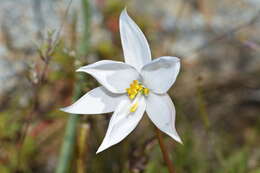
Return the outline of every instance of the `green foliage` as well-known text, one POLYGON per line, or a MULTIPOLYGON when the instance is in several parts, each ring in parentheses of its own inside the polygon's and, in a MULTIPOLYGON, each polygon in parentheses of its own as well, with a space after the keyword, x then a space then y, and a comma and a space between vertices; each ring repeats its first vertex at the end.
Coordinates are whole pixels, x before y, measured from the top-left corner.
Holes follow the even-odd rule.
POLYGON ((160 147, 158 146, 156 146, 153 151, 154 152, 150 153, 153 157, 150 162, 149 162, 145 171, 147 173, 157 173, 159 172, 164 173, 168 173, 168 169, 167 169, 166 165, 162 165, 163 161, 162 155, 160 149, 160 147))
POLYGON ((247 172, 247 166, 248 154, 247 152, 243 150, 239 150, 231 154, 224 162, 224 168, 220 169, 222 170, 217 173, 243 173, 247 172))
POLYGON ((0 163, 0 172, 3 173, 11 173, 11 172, 8 167, 4 166, 6 165, 1 165, 0 163))

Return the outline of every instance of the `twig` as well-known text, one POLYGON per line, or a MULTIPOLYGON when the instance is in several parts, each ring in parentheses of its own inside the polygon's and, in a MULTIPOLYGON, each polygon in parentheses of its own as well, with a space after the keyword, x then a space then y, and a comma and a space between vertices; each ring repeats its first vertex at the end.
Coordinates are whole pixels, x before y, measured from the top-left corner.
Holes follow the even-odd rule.
POLYGON ((160 148, 162 152, 165 163, 166 162, 169 172, 170 173, 175 173, 174 168, 174 167, 171 160, 170 159, 168 154, 170 153, 168 152, 166 147, 164 143, 162 135, 159 129, 157 127, 156 129, 156 133, 158 141, 159 142, 160 148))
MULTIPOLYGON (((48 68, 49 63, 50 59, 51 58, 47 58, 48 60, 43 62, 45 63, 43 69, 40 74, 39 79, 39 81, 35 84, 33 86, 33 91, 34 95, 32 101, 33 103, 32 108, 30 112, 26 118, 25 119, 24 126, 23 124, 23 129, 21 130, 21 134, 20 139, 18 143, 18 147, 22 147, 25 141, 26 135, 27 137, 29 127, 32 119, 33 119, 34 114, 37 109, 39 105, 38 98, 38 93, 42 85, 44 80, 45 80, 45 75, 48 68)), ((17 165, 17 169, 19 169, 21 162, 21 155, 22 149, 19 149, 17 154, 18 160, 17 165)))
MULTIPOLYGON (((27 117, 26 116, 24 127, 21 133, 21 136, 19 141, 18 144, 19 147, 22 147, 25 141, 25 139, 27 135, 30 124, 31 121, 34 115, 34 114, 38 107, 38 93, 45 79, 45 75, 48 69, 49 63, 58 44, 61 31, 63 27, 65 21, 63 21, 60 27, 55 40, 53 43, 53 40, 50 38, 48 38, 48 49, 47 49, 45 54, 44 55, 42 51, 39 51, 39 55, 41 59, 44 63, 44 66, 38 77, 39 81, 38 79, 37 83, 33 83, 33 87, 34 93, 32 109, 27 117)), ((22 150, 18 150, 18 158, 17 169, 19 169, 21 162, 21 154, 22 150)), ((67 16, 70 5, 71 7, 72 0, 71 0, 68 5, 65 14, 65 16, 67 16)))
POLYGON ((64 18, 57 33, 56 38, 54 42, 54 45, 51 51, 50 50, 51 54, 56 48, 59 42, 60 35, 62 30, 65 23, 65 20, 68 15, 69 10, 71 6, 73 0, 70 0, 65 12, 64 17, 64 18))

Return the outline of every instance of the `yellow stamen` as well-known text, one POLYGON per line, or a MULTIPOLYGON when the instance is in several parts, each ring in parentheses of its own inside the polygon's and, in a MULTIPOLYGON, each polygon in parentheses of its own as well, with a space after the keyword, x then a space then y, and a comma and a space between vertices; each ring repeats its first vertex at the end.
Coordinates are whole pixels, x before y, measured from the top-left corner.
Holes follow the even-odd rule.
POLYGON ((137 102, 131 106, 130 111, 131 112, 135 112, 138 107, 138 102, 137 102))
POLYGON ((129 95, 129 97, 132 101, 135 97, 135 95, 129 95))
POLYGON ((135 89, 130 88, 128 92, 129 95, 136 94, 137 94, 137 90, 135 89))
POLYGON ((133 84, 138 85, 139 84, 138 80, 134 80, 133 83, 133 84))
POLYGON ((146 97, 149 93, 150 92, 148 88, 144 88, 143 91, 143 92, 146 97))
POLYGON ((144 94, 146 97, 149 93, 149 89, 144 87, 143 85, 138 82, 138 80, 134 80, 130 85, 130 86, 131 87, 126 89, 128 95, 131 100, 132 100, 136 97, 138 93, 144 94))

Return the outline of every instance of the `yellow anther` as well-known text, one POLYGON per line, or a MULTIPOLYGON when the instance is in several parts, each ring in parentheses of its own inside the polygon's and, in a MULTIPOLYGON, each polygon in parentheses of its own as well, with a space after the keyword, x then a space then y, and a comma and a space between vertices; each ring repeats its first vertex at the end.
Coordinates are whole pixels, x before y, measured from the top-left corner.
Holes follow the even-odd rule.
POLYGON ((135 112, 138 107, 138 102, 137 102, 131 106, 130 111, 131 112, 135 112))
POLYGON ((130 94, 134 94, 138 91, 136 89, 130 88, 129 93, 130 94))
POLYGON ((143 85, 139 85, 139 89, 138 90, 140 91, 144 89, 144 86, 143 85))
POLYGON ((132 101, 134 99, 136 95, 132 94, 133 95, 129 95, 129 97, 132 101))
POLYGON ((130 99, 132 100, 136 97, 138 93, 144 94, 146 97, 149 93, 149 89, 144 87, 143 85, 138 82, 138 80, 134 80, 130 85, 130 88, 127 88, 126 91, 130 99))
POLYGON ((132 83, 130 86, 131 89, 135 89, 138 90, 139 86, 140 85, 132 83))
POLYGON ((150 92, 148 88, 144 88, 143 91, 143 92, 146 97, 149 93, 150 92))

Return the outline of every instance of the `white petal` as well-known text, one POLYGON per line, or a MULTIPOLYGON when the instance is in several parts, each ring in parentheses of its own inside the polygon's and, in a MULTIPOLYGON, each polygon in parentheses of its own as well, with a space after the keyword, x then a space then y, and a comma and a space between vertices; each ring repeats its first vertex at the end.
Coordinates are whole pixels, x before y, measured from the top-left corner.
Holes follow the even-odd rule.
POLYGON ((105 137, 102 143, 97 152, 98 153, 108 148, 113 145, 117 144, 121 141, 134 130, 138 123, 141 119, 145 110, 146 105, 145 102, 144 96, 139 96, 134 100, 132 104, 129 99, 126 99, 121 102, 116 109, 109 123, 108 129, 106 133, 105 137), (130 110, 131 106, 136 103, 138 103, 138 106, 135 112, 130 112, 130 110))
POLYGON ((103 87, 98 87, 90 91, 70 106, 60 109, 63 111, 68 113, 77 114, 99 114, 113 112, 122 99, 127 98, 127 96, 119 94, 114 94, 108 91, 103 87))
POLYGON ((141 74, 143 78, 143 82, 145 86, 156 93, 166 93, 171 86, 172 86, 176 79, 180 69, 180 62, 179 58, 175 57, 166 56, 162 57, 161 57, 154 60, 150 63, 144 66, 141 71, 141 74))
POLYGON ((138 70, 139 70, 139 72, 142 67, 143 66, 151 61, 151 54, 150 50, 149 45, 144 35, 140 29, 137 25, 128 15, 126 10, 123 10, 120 16, 120 32, 122 45, 124 54, 125 62, 133 66, 138 70))
POLYGON ((183 143, 182 142, 176 130, 175 125, 175 114, 176 114, 174 105, 171 99, 168 95, 169 94, 162 94, 158 95, 151 92, 148 96, 146 104, 147 104, 146 110, 149 117, 154 124, 162 131, 170 136, 177 141, 181 143, 183 143))
POLYGON ((138 79, 139 75, 139 74, 134 68, 129 65, 122 62, 107 60, 102 60, 104 61, 99 61, 93 64, 81 67, 76 71, 81 72, 85 72, 91 75, 102 85, 110 91, 114 93, 125 93, 130 84, 134 80, 138 79))

